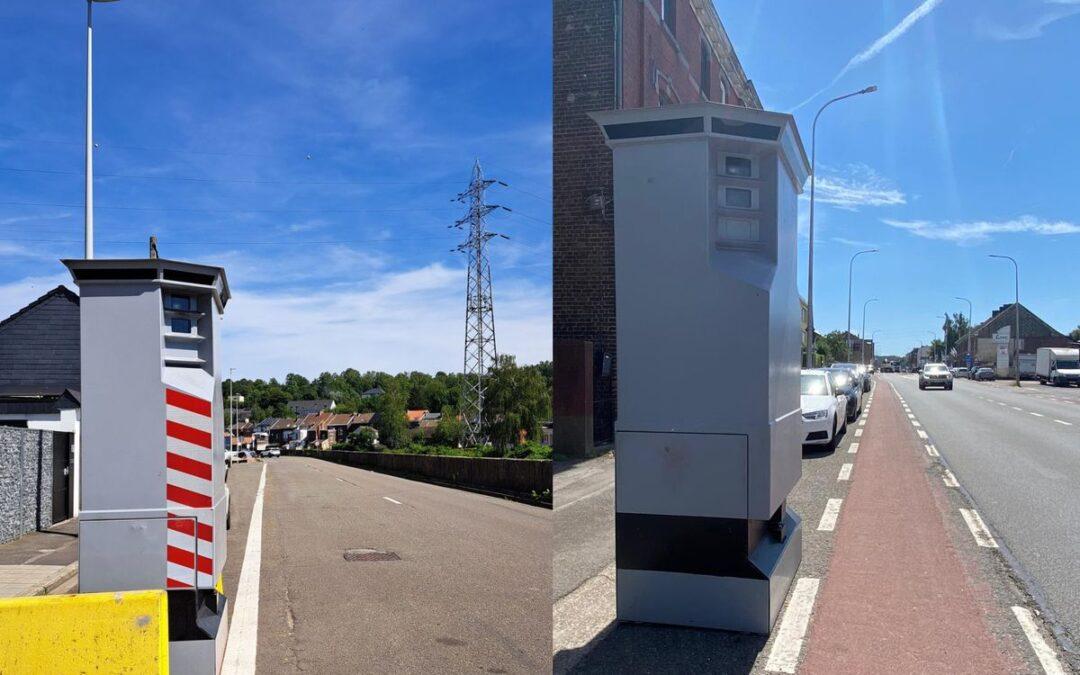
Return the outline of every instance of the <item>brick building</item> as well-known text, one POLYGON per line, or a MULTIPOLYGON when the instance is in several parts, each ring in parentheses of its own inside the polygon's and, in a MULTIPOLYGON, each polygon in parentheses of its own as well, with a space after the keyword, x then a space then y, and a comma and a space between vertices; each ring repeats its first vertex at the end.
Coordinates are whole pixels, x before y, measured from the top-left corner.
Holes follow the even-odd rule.
POLYGON ((612 440, 616 407, 615 388, 618 364, 615 337, 614 218, 612 199, 612 158, 598 127, 588 116, 589 112, 622 108, 655 107, 706 100, 761 109, 761 104, 751 81, 747 79, 711 0, 554 0, 553 91, 553 305, 555 450, 567 454, 580 454, 612 440))

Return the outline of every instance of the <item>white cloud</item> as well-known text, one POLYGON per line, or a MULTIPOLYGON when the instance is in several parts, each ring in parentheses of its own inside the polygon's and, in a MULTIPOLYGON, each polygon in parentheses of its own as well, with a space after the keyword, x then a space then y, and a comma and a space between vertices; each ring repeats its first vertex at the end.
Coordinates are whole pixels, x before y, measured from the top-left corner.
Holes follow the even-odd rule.
MULTIPOLYGON (((906 195, 891 181, 864 164, 851 164, 841 171, 825 170, 817 175, 815 187, 815 203, 820 204, 829 204, 845 210, 855 211, 864 206, 881 207, 907 204, 906 195)), ((803 196, 808 199, 809 195, 806 191, 803 196)))
POLYGON ((983 17, 978 24, 979 31, 985 36, 993 40, 1006 41, 1028 40, 1041 37, 1047 27, 1061 20, 1080 13, 1080 0, 1048 0, 1047 4, 1053 6, 1034 18, 1024 23, 1017 22, 1006 25, 991 21, 983 17))
POLYGON ((70 289, 77 292, 77 288, 71 280, 71 276, 66 272, 49 275, 28 277, 0 285, 0 321, 29 304, 42 295, 60 285, 65 285, 70 289))
POLYGON ((1080 234, 1080 224, 1067 221, 1046 221, 1030 215, 1025 215, 1014 219, 1001 221, 946 221, 912 220, 908 221, 887 219, 883 219, 884 223, 926 239, 949 241, 962 244, 968 244, 986 241, 994 234, 1010 234, 1027 233, 1045 236, 1073 234, 1080 234))
POLYGON ((852 69, 872 59, 907 32, 920 20, 928 15, 941 4, 942 0, 925 0, 894 27, 876 40, 868 47, 851 58, 826 86, 796 106, 793 110, 797 110, 823 93, 835 84, 852 69))
MULTIPOLYGON (((460 370, 463 353, 465 272, 436 263, 421 268, 387 274, 366 283, 341 284, 319 292, 269 291, 250 292, 236 288, 223 320, 223 360, 245 377, 283 377, 290 371, 312 377, 323 371, 339 371, 347 367, 395 372, 417 370, 431 372, 460 370)), ((516 354, 519 363, 530 363, 551 358, 551 291, 526 281, 509 279, 494 288, 495 318, 500 353, 516 354)))

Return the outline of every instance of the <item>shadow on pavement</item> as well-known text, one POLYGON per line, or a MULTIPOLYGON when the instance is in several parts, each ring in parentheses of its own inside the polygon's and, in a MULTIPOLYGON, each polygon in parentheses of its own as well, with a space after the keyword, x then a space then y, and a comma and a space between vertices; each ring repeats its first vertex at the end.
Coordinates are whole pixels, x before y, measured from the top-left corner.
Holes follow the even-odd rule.
POLYGON ((613 622, 614 626, 600 632, 598 638, 578 650, 567 650, 554 655, 554 674, 569 672, 577 675, 591 673, 697 673, 704 672, 749 673, 767 641, 767 636, 751 634, 656 625, 613 622), (578 652, 587 652, 586 656, 580 658, 578 652), (565 664, 574 664, 568 672, 565 664))

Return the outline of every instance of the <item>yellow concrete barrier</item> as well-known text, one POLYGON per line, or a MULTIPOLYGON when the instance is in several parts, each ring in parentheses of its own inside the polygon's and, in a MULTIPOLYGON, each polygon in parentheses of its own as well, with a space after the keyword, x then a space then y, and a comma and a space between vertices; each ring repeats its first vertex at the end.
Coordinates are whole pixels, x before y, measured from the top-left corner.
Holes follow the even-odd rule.
POLYGON ((168 674, 168 628, 167 595, 164 590, 152 590, 0 599, 0 672, 4 675, 57 674, 97 672, 109 673, 168 674))

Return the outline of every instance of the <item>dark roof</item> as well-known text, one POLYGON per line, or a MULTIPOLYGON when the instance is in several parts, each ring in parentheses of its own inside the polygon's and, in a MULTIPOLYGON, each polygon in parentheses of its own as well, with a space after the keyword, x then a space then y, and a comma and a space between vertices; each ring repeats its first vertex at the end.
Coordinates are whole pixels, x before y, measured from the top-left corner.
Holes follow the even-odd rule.
POLYGON ((362 393, 362 396, 380 396, 386 393, 381 387, 376 386, 367 390, 362 393))
POLYGON ((322 412, 329 409, 333 405, 333 401, 326 399, 318 399, 314 400, 293 400, 287 402, 287 407, 299 417, 322 412))
POLYGON ((29 394, 38 389, 42 393, 54 393, 59 390, 80 390, 80 335, 79 296, 61 285, 42 296, 4 320, 0 322, 0 388, 18 387, 29 394))
MULTIPOLYGON (((1037 316, 1020 302, 1020 338, 1027 338, 1045 337, 1050 338, 1065 338, 1065 336, 1037 316)), ((1005 326, 1013 326, 1015 322, 1015 303, 1006 303, 993 312, 989 318, 974 328, 974 336, 982 338, 989 338, 1000 329, 1005 326)), ((960 339, 965 340, 967 336, 965 333, 960 339)))

